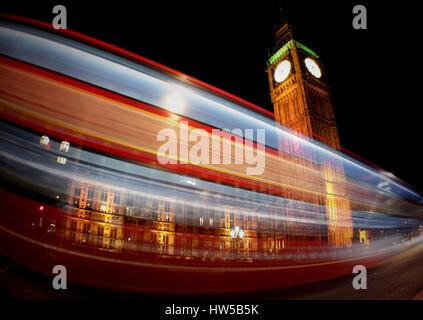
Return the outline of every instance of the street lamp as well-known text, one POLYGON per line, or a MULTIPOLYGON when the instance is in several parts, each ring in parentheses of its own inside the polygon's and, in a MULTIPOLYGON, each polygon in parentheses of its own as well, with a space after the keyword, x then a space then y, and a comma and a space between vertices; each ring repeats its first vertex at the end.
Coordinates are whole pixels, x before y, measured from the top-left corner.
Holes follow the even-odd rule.
POLYGON ((240 242, 239 240, 242 240, 244 236, 244 232, 239 226, 235 226, 232 230, 231 228, 230 235, 232 239, 234 239, 235 242, 233 243, 235 247, 236 251, 236 255, 238 255, 239 248, 240 242))
POLYGON ((230 234, 231 238, 236 238, 243 239, 244 235, 244 231, 238 226, 235 226, 235 228, 231 229, 230 234))

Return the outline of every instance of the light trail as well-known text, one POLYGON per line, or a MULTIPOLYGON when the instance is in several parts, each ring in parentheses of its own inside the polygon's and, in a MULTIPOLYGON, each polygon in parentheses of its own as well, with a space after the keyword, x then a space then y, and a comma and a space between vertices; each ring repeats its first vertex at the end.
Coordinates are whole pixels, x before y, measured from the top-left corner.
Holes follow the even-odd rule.
MULTIPOLYGON (((239 101, 167 69, 145 61, 141 62, 117 55, 104 49, 36 27, 9 21, 0 21, 0 151, 1 195, 4 207, 0 219, 1 242, 17 241, 16 251, 2 244, 3 253, 38 271, 45 272, 50 262, 29 260, 32 252, 57 254, 79 272, 74 281, 82 281, 95 267, 91 260, 103 261, 113 271, 117 263, 122 273, 109 281, 103 273, 96 274, 96 283, 108 283, 112 286, 154 290, 167 279, 166 290, 173 292, 181 290, 182 280, 187 291, 230 291, 288 286, 335 277, 350 272, 351 264, 359 261, 374 265, 420 242, 422 237, 423 197, 394 177, 374 169, 348 156, 275 125, 265 114, 248 109, 239 101), (248 140, 222 139, 230 151, 242 148, 264 155, 265 167, 261 176, 246 175, 248 164, 236 163, 234 153, 230 153, 231 163, 195 163, 163 165, 157 159, 160 142, 157 138, 162 129, 171 129, 180 137, 179 127, 182 121, 188 122, 188 134, 201 128, 209 141, 222 138, 212 133, 212 129, 265 129, 266 149, 257 152, 248 140), (140 271, 131 267, 138 267, 149 276, 137 278, 136 284, 129 284, 129 278, 140 271), (244 233, 242 239, 229 237, 232 228, 241 228, 244 233), (246 274, 264 281, 244 284, 246 274), (208 274, 207 287, 198 280, 202 273, 208 274), (187 271, 187 275, 178 279, 177 270, 187 271), (225 283, 229 278, 235 284, 232 289, 225 283), (312 269, 307 275, 300 269, 312 269)), ((186 140, 182 147, 189 149, 196 143, 186 140)), ((208 154, 216 152, 209 144, 208 154)), ((180 154, 170 159, 181 161, 180 154)))

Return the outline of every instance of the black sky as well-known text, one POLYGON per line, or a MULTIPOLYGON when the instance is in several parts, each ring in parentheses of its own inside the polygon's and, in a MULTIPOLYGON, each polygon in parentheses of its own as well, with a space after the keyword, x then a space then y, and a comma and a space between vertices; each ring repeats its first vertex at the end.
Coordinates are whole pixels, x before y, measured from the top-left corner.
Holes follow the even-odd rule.
MULTIPOLYGON (((423 190, 421 151, 422 124, 421 80, 417 80, 422 70, 420 12, 416 1, 387 2, 351 1, 304 1, 296 0, 274 1, 162 1, 153 3, 140 1, 106 1, 96 3, 72 0, 59 2, 66 6, 68 11, 68 28, 78 31, 124 48, 171 67, 230 92, 272 111, 265 68, 269 50, 273 49, 275 28, 280 22, 279 7, 282 3, 287 20, 293 25, 295 38, 320 54, 330 86, 342 146, 399 177, 421 191, 423 190), (352 26, 352 7, 357 4, 365 4, 368 11, 368 30, 354 30, 352 26)), ((35 3, 3 0, 0 5, 1 11, 22 15, 50 22, 53 18, 52 9, 57 2, 39 1, 35 3)))

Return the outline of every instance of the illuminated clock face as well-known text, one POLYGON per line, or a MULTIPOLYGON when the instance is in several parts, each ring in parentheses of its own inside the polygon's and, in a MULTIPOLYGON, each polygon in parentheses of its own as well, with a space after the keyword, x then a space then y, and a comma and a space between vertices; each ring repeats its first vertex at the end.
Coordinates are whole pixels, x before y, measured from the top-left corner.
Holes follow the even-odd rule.
POLYGON ((307 69, 314 77, 319 78, 320 78, 322 74, 320 68, 316 62, 316 61, 310 58, 306 58, 304 61, 307 69))
POLYGON ((274 72, 274 78, 277 83, 279 83, 283 82, 287 78, 290 73, 291 69, 291 64, 288 60, 284 60, 278 64, 274 72))

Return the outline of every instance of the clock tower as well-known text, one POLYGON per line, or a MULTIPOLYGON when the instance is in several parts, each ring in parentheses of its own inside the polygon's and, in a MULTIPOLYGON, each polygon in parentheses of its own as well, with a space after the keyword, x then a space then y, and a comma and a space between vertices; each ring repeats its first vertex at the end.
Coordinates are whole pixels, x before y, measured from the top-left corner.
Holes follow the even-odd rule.
POLYGON ((339 140, 329 89, 325 82, 325 75, 318 56, 315 52, 293 39, 290 25, 286 23, 276 32, 276 41, 278 49, 268 60, 268 73, 271 99, 274 106, 275 116, 277 122, 304 136, 312 138, 336 149, 340 148, 339 140))
MULTIPOLYGON (((270 87, 271 100, 274 107, 275 121, 279 124, 292 130, 299 135, 316 140, 334 149, 340 149, 340 144, 329 89, 326 83, 325 73, 318 55, 313 51, 293 38, 290 25, 286 23, 276 32, 276 51, 269 57, 267 70, 270 87)), ((327 193, 320 196, 319 203, 324 203, 326 209, 327 239, 330 244, 338 247, 351 245, 353 236, 350 203, 345 194, 345 175, 341 163, 331 160, 319 165, 318 169, 322 171, 322 183, 327 193)), ((283 145, 284 151, 298 151, 295 146, 283 145)))

